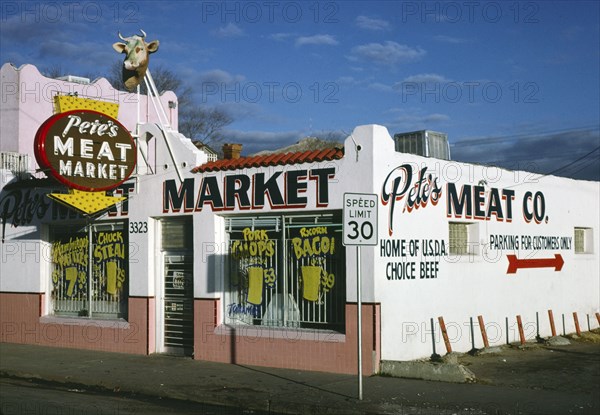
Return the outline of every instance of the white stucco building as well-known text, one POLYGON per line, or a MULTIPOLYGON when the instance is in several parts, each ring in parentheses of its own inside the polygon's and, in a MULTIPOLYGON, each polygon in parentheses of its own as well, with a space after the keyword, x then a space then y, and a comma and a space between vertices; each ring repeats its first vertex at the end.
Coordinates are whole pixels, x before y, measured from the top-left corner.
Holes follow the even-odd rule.
MULTIPOLYGON (((178 113, 171 107, 167 127, 159 123, 155 108, 143 97, 116 91, 103 79, 84 85, 45 78, 30 64, 17 69, 8 64, 1 69, 2 95, 0 149, 5 160, 28 160, 26 175, 12 161, 3 166, 0 205, 2 227, 0 294, 1 341, 141 353, 181 352, 205 360, 348 373, 357 371, 357 333, 356 248, 342 245, 344 193, 375 194, 378 201, 377 245, 361 247, 363 372, 376 373, 381 361, 417 359, 445 351, 438 318, 443 316, 449 341, 455 352, 483 346, 476 317, 482 316, 491 346, 520 340, 516 316, 520 317, 527 340, 552 335, 548 310, 552 310, 556 332, 575 332, 574 312, 582 330, 599 327, 600 295, 598 250, 600 184, 418 156, 395 151, 394 140, 382 125, 357 126, 340 149, 208 161, 186 138, 176 133, 178 113), (39 171, 33 153, 35 131, 56 111, 55 96, 73 94, 119 105, 117 119, 137 137, 137 171, 116 192, 128 199, 102 215, 88 219, 48 199, 44 194, 68 190, 39 171), (470 320, 474 319, 476 338, 471 338, 470 320)), ((177 98, 168 92, 160 98, 166 109, 177 98)))

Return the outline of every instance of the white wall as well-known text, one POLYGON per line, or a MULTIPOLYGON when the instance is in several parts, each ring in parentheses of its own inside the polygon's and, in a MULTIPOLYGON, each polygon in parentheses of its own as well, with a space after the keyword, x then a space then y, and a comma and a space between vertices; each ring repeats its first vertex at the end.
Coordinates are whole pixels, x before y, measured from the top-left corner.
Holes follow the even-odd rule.
POLYGON ((2 115, 0 125, 0 151, 11 152, 19 152, 19 147, 18 123, 19 119, 18 113, 19 109, 19 92, 18 74, 10 64, 4 64, 0 70, 0 102, 2 106, 2 115))
POLYGON ((15 212, 4 225, 0 220, 0 234, 2 238, 0 245, 0 291, 33 292, 43 292, 46 286, 42 277, 47 277, 47 272, 41 268, 42 264, 47 264, 50 257, 50 248, 43 240, 43 228, 39 226, 39 219, 36 212, 44 212, 43 206, 50 206, 49 199, 45 204, 36 197, 36 192, 7 192, 3 190, 4 186, 14 180, 14 176, 10 171, 0 170, 0 196, 0 217, 6 212, 15 212), (21 209, 17 212, 16 206, 28 206, 29 209, 21 209), (28 222, 27 217, 33 217, 33 222, 28 222), (15 222, 20 226, 14 226, 15 222), (25 202, 27 196, 29 201, 25 202))
MULTIPOLYGON (((406 360, 428 356, 433 352, 429 319, 434 318, 438 353, 445 353, 437 318, 444 317, 454 351, 467 351, 471 349, 469 318, 475 319, 475 347, 483 347, 476 316, 482 315, 492 344, 506 343, 506 318, 509 318, 509 341, 519 340, 515 316, 521 314, 529 340, 536 335, 536 311, 540 322, 540 336, 551 335, 547 311, 553 309, 557 331, 562 332, 561 315, 565 313, 567 333, 575 331, 572 312, 578 312, 581 328, 587 330, 586 314, 590 315, 591 328, 599 327, 594 314, 599 310, 600 294, 598 261, 599 205, 599 183, 574 180, 414 156, 394 152, 391 137, 385 133, 373 140, 379 145, 375 161, 376 190, 379 194, 391 192, 390 180, 398 176, 396 168, 404 164, 428 168, 427 173, 437 177, 442 196, 436 206, 431 202, 410 211, 405 210, 408 195, 396 201, 393 216, 393 235, 388 232, 390 204, 379 206, 379 230, 380 244, 375 250, 376 259, 372 277, 375 283, 377 301, 381 302, 382 324, 382 360, 406 360), (512 204, 512 222, 507 220, 505 201, 501 201, 505 220, 498 220, 494 214, 487 220, 447 217, 448 183, 454 184, 459 191, 463 185, 477 186, 480 180, 485 180, 484 205, 490 201, 492 188, 515 192, 512 204), (507 235, 521 237, 551 236, 564 239, 573 238, 575 227, 590 227, 593 234, 593 254, 574 254, 574 246, 542 249, 520 245, 518 249, 503 249, 489 244, 491 235, 507 235), (478 230, 474 255, 425 257, 423 253, 423 240, 443 241, 447 248, 449 236, 448 221, 473 223, 478 230), (509 263, 507 255, 515 255, 519 259, 551 259, 559 253, 565 262, 560 271, 549 268, 518 269, 515 273, 507 273, 509 263), (546 209, 541 223, 525 221, 523 211, 523 201, 528 192, 542 194, 546 209), (415 279, 388 280, 387 267, 388 262, 414 263, 416 270, 415 279), (405 241, 406 247, 405 257, 389 257, 387 251, 381 256, 381 244, 393 240, 405 241), (420 267, 427 262, 438 262, 437 278, 421 278, 420 267), (421 249, 414 255, 410 254, 411 241, 421 249), (386 189, 383 183, 392 171, 386 189)), ((413 172, 412 185, 417 181, 417 174, 413 172)), ((399 188, 407 181, 404 177, 399 188)))

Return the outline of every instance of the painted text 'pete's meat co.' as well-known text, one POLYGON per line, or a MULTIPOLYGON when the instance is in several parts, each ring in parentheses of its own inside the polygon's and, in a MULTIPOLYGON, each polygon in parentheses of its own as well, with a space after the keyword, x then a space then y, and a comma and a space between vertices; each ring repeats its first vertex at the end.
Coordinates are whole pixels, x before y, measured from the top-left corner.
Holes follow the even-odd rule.
MULTIPOLYGON (((446 183, 445 189, 435 175, 427 171, 429 167, 423 167, 415 171, 409 163, 397 167, 390 172, 384 181, 381 192, 381 203, 389 208, 388 221, 389 236, 393 235, 396 203, 404 202, 400 213, 409 213, 415 210, 426 208, 430 204, 435 207, 446 193, 446 217, 460 219, 491 220, 512 222, 514 214, 513 203, 516 197, 515 189, 488 187, 490 186, 450 183, 446 183)), ((540 191, 525 191, 521 201, 523 219, 527 223, 534 222, 538 224, 548 222, 545 195, 540 191)))

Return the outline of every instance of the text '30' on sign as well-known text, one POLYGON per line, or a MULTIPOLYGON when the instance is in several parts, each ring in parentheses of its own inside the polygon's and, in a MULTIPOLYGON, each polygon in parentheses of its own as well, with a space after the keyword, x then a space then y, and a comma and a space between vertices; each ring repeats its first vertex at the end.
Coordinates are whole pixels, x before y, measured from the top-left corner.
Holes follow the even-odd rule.
POLYGON ((378 220, 377 215, 378 199, 377 195, 373 194, 344 193, 343 214, 344 218, 343 225, 343 245, 376 245, 378 238, 377 226, 378 220))

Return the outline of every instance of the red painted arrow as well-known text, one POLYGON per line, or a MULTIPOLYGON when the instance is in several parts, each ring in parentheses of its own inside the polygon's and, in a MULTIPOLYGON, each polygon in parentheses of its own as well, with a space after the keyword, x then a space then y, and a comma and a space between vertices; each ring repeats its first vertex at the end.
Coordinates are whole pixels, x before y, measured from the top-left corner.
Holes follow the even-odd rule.
POLYGON ((551 268, 553 267, 555 271, 560 271, 564 263, 563 257, 559 254, 555 254, 553 258, 525 259, 519 259, 514 255, 507 255, 509 265, 507 270, 507 274, 514 274, 520 268, 551 268))

